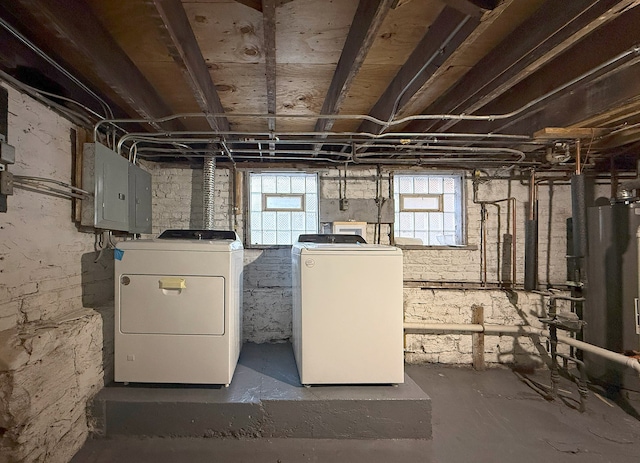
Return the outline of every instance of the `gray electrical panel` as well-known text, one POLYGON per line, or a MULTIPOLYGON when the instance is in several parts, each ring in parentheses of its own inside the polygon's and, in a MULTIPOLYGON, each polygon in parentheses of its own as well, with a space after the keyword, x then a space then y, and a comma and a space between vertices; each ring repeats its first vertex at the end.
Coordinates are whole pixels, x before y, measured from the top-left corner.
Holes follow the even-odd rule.
POLYGON ((93 200, 83 200, 82 206, 81 225, 102 229, 124 231, 135 233, 143 233, 151 230, 151 176, 140 168, 131 164, 124 158, 100 143, 85 143, 83 151, 83 189, 92 192, 94 196, 93 200))
POLYGON ((151 190, 151 174, 145 171, 141 168, 133 164, 129 164, 129 173, 128 177, 129 187, 129 227, 128 231, 131 233, 151 233, 152 229, 151 190))

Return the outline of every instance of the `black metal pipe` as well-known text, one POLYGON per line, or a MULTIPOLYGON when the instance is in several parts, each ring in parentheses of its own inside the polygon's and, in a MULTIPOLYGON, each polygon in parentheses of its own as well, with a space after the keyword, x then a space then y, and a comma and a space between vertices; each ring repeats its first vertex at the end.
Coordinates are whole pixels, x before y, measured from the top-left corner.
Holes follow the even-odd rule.
POLYGON ((538 283, 538 219, 527 220, 525 224, 525 273, 524 286, 525 290, 530 291, 537 289, 538 283))

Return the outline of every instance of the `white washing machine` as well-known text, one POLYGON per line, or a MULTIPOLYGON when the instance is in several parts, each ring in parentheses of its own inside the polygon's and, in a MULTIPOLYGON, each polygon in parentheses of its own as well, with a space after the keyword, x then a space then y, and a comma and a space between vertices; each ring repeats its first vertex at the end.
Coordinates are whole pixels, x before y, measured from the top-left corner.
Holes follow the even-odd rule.
POLYGON ((157 239, 119 242, 115 254, 115 381, 122 382, 217 384, 228 385, 232 380, 242 344, 242 309, 243 246, 234 232, 206 230, 167 230, 157 239))
POLYGON ((396 247, 363 243, 361 238, 347 235, 301 235, 300 241, 292 246, 293 286, 293 349, 301 381, 303 385, 322 384, 355 384, 404 383, 403 326, 403 263, 401 250, 396 247))

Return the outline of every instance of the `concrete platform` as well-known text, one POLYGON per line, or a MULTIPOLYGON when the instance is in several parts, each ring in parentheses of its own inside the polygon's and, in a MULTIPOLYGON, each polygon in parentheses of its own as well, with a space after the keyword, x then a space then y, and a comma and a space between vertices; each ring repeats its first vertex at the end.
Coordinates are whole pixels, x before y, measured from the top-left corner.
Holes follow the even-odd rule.
POLYGON ((170 385, 114 385, 104 388, 95 398, 92 407, 92 414, 96 422, 96 435, 104 437, 130 436, 177 437, 250 437, 336 439, 419 439, 426 440, 431 438, 431 399, 409 376, 405 375, 405 383, 397 386, 385 385, 350 386, 316 386, 307 389, 300 384, 290 344, 245 344, 231 387, 170 385))
MULTIPOLYGON (((432 397, 433 439, 336 439, 231 437, 218 439, 121 436, 103 439, 89 439, 71 463, 131 462, 144 463, 204 462, 219 461, 241 463, 309 462, 390 463, 484 463, 507 462, 530 463, 552 462, 601 463, 638 463, 640 451, 640 408, 635 404, 590 394, 586 413, 579 413, 576 384, 562 377, 560 387, 562 397, 554 401, 547 401, 508 369, 494 369, 478 372, 469 368, 432 365, 407 365, 406 370, 413 380, 432 397)), ((535 383, 549 385, 549 371, 540 371, 526 376, 535 383)))

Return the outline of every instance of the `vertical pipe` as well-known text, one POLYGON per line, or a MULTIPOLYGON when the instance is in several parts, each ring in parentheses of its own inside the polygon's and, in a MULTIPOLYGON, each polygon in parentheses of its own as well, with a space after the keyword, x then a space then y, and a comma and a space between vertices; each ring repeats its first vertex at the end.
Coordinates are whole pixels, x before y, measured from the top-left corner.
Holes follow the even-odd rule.
POLYGON ((215 175, 216 163, 215 156, 208 156, 204 158, 203 175, 203 228, 207 230, 214 230, 214 210, 215 188, 215 184, 214 179, 215 175))
POLYGON ((584 282, 585 271, 584 270, 585 265, 584 261, 587 250, 586 210, 585 189, 585 176, 582 174, 574 174, 571 179, 572 207, 573 249, 573 254, 578 274, 575 279, 576 282, 584 282))
POLYGON ((512 229, 512 257, 511 261, 512 269, 512 284, 514 288, 516 284, 517 271, 516 266, 516 247, 517 239, 516 232, 517 234, 516 215, 516 202, 515 198, 511 198, 512 205, 511 208, 512 217, 511 221, 512 229))
POLYGON ((528 218, 526 222, 525 237, 525 277, 524 286, 525 290, 529 291, 537 289, 538 281, 538 229, 535 172, 532 168, 529 183, 529 207, 528 218))

